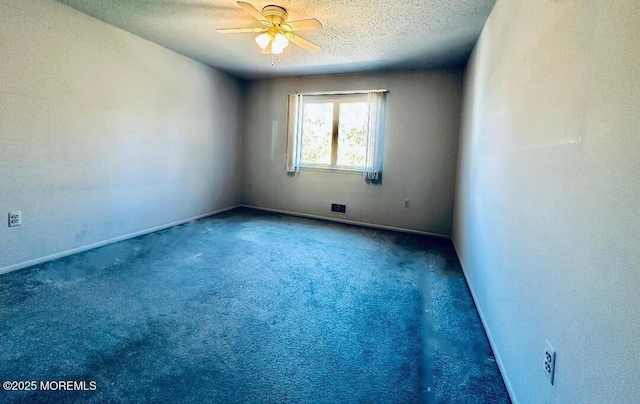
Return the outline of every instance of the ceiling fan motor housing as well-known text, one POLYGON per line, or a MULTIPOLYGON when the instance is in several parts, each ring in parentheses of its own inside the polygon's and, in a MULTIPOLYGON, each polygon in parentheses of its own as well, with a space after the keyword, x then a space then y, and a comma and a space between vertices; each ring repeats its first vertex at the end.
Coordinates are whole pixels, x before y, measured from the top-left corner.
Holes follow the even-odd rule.
POLYGON ((266 5, 262 10, 262 14, 267 20, 273 24, 278 26, 283 24, 287 19, 288 15, 287 10, 279 6, 273 5, 266 5))

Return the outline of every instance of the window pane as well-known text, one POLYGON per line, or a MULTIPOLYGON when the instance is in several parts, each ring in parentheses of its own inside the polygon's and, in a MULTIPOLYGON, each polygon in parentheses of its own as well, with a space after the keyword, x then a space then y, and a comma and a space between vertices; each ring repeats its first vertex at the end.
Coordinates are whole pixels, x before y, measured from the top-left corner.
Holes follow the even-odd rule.
POLYGON ((333 120, 333 103, 305 103, 303 111, 303 126, 302 139, 301 162, 304 165, 316 165, 318 164, 331 165, 331 136, 333 120))
POLYGON ((360 167, 364 167, 365 163, 367 142, 367 132, 368 108, 366 102, 356 102, 352 103, 341 103, 340 106, 338 138, 337 166, 360 167))

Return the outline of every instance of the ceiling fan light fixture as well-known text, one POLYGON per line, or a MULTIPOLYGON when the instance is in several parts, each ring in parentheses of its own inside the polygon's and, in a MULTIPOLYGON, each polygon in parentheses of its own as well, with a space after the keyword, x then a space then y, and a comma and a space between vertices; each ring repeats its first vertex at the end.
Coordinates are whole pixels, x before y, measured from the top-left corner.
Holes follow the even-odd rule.
POLYGON ((256 43, 260 46, 261 49, 265 49, 268 45, 271 40, 271 36, 266 33, 262 33, 262 34, 257 36, 255 39, 256 43))
POLYGON ((289 43, 289 40, 281 33, 279 33, 274 37, 273 42, 273 47, 277 49, 282 49, 286 48, 289 43))

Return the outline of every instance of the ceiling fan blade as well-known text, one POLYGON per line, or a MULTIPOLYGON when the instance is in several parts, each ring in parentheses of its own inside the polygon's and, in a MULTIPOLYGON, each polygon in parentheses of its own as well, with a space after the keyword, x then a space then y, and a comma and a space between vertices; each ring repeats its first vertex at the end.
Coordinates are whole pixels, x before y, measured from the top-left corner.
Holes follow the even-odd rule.
POLYGON ((307 50, 315 53, 316 52, 320 51, 321 49, 320 47, 296 35, 289 32, 287 32, 285 36, 289 39, 289 41, 307 50))
POLYGON ((241 7, 248 13, 262 23, 266 25, 269 24, 269 23, 260 11, 255 8, 254 6, 247 2, 239 1, 237 1, 237 4, 241 7))
POLYGON ((254 27, 250 28, 242 28, 220 29, 215 30, 219 33, 256 33, 265 31, 265 28, 257 27, 254 27))
POLYGON ((308 19, 293 21, 289 21, 282 25, 283 29, 290 31, 296 31, 311 30, 320 29, 324 26, 315 18, 310 18, 312 19, 308 19))

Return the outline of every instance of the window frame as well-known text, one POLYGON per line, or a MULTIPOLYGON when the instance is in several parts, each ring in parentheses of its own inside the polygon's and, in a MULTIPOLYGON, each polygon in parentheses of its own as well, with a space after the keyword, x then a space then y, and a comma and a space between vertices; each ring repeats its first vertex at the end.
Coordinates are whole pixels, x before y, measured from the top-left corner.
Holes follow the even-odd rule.
POLYGON ((301 158, 299 165, 299 169, 309 170, 330 171, 361 174, 366 164, 366 154, 365 161, 362 166, 346 166, 337 164, 338 156, 339 129, 340 123, 340 103, 363 103, 368 104, 367 93, 349 93, 345 94, 329 93, 323 94, 319 93, 305 96, 301 105, 300 126, 301 124, 300 149, 302 153, 302 143, 304 140, 304 107, 307 103, 312 104, 329 103, 333 103, 333 114, 331 128, 331 137, 330 164, 318 164, 320 163, 307 164, 303 163, 301 158))

